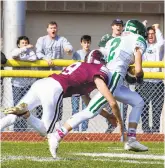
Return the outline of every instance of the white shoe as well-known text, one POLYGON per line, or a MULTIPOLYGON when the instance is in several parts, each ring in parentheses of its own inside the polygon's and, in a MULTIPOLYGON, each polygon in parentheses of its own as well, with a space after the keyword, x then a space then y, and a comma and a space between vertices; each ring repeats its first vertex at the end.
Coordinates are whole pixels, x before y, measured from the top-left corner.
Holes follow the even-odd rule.
POLYGON ((59 144, 59 142, 57 140, 55 133, 51 133, 47 135, 49 145, 49 149, 51 154, 53 158, 54 158, 58 157, 56 155, 59 144))
POLYGON ((125 150, 138 151, 148 151, 148 147, 145 146, 139 143, 136 139, 132 138, 130 140, 125 143, 124 148, 125 150))

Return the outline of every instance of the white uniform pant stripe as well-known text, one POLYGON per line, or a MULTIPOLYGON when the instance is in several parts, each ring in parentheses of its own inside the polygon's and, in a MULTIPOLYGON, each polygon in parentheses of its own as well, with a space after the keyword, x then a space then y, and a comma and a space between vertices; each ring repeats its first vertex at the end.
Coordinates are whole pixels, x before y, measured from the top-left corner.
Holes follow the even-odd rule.
POLYGON ((59 117, 60 111, 61 110, 62 110, 60 107, 63 100, 63 91, 59 97, 58 101, 57 102, 55 113, 52 121, 49 128, 48 129, 47 133, 52 133, 54 129, 56 123, 59 117))

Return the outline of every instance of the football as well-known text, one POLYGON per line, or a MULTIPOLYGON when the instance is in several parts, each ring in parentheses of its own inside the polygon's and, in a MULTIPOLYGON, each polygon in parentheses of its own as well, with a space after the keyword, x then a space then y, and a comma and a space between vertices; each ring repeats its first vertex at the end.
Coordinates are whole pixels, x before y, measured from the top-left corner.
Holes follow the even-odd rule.
POLYGON ((135 66, 130 66, 127 71, 128 75, 132 77, 135 77, 135 66))
POLYGON ((135 71, 135 67, 134 66, 130 66, 127 71, 127 73, 125 77, 125 80, 130 84, 135 84, 136 82, 135 71))

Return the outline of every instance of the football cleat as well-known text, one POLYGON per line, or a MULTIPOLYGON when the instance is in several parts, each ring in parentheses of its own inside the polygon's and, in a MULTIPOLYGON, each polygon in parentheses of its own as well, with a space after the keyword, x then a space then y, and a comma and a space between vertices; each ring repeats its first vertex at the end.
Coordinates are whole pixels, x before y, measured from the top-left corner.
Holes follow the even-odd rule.
POLYGON ((127 140, 129 141, 125 143, 124 148, 125 150, 129 150, 138 152, 139 150, 139 152, 142 151, 148 151, 148 147, 145 146, 139 143, 136 139, 132 138, 129 140, 127 140))
POLYGON ((13 114, 19 116, 21 116, 25 114, 28 110, 28 105, 25 103, 21 103, 21 104, 15 107, 12 107, 4 109, 4 114, 13 114))
POLYGON ((50 152, 53 158, 56 159, 57 155, 57 151, 58 149, 59 143, 56 137, 55 133, 51 133, 47 135, 49 147, 50 152))

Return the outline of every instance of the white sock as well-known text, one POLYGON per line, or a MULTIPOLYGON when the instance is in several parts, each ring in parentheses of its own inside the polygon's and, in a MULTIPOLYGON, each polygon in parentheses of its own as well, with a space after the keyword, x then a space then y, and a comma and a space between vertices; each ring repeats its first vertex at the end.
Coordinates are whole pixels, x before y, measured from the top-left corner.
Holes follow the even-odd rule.
POLYGON ((44 121, 42 121, 36 117, 34 117, 31 113, 30 115, 27 119, 27 121, 35 130, 39 132, 41 136, 46 136, 47 135, 47 131, 43 122, 44 121))
POLYGON ((61 129, 57 129, 55 133, 57 140, 60 141, 61 140, 67 135, 68 131, 65 127, 61 127, 61 129))
POLYGON ((0 129, 1 131, 5 128, 11 125, 13 125, 17 118, 17 116, 13 114, 10 114, 0 119, 0 129))

